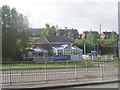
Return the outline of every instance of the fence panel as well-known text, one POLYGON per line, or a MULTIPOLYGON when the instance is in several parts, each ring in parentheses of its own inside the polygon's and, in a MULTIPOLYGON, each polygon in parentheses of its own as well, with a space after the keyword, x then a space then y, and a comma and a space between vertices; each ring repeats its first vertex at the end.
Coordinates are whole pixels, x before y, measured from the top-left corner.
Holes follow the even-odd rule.
POLYGON ((118 75, 118 68, 111 65, 105 64, 104 66, 104 64, 99 67, 90 67, 82 68, 76 65, 73 67, 69 68, 69 62, 67 67, 66 65, 66 68, 56 68, 52 69, 51 67, 51 69, 49 68, 48 70, 47 65, 48 64, 45 64, 45 68, 43 69, 20 69, 18 70, 12 69, 10 66, 8 70, 3 70, 2 73, 1 78, 2 76, 2 84, 7 84, 14 85, 15 83, 17 84, 21 83, 25 83, 38 82, 49 83, 51 81, 60 81, 58 82, 73 80, 80 81, 82 79, 87 79, 91 78, 95 79, 99 78, 103 79, 107 77, 119 76, 118 75))

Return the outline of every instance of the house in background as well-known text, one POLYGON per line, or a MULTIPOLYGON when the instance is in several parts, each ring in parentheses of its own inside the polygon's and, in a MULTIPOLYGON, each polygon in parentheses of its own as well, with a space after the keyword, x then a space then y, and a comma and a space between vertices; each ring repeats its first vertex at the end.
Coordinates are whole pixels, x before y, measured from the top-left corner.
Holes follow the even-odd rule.
POLYGON ((53 47, 58 47, 62 45, 72 45, 72 44, 69 40, 62 36, 44 36, 43 38, 39 38, 39 39, 34 42, 36 43, 34 43, 36 47, 40 47, 45 49, 48 50, 50 55, 53 53, 52 48, 53 47))
POLYGON ((83 31, 83 33, 81 35, 81 39, 83 39, 87 38, 88 31, 83 31))
POLYGON ((112 38, 118 38, 118 36, 116 32, 106 32, 108 31, 101 33, 100 36, 102 40, 104 40, 112 38))
POLYGON ((93 35, 98 39, 100 36, 98 32, 96 31, 82 31, 84 32, 80 35, 81 37, 81 39, 87 39, 89 34, 91 33, 93 35))
POLYGON ((39 36, 40 32, 44 31, 43 30, 43 28, 32 28, 28 30, 30 31, 29 32, 30 36, 39 36))
MULTIPOLYGON (((63 36, 67 38, 70 33, 71 35, 69 36, 73 39, 79 39, 80 37, 79 38, 79 34, 77 30, 78 29, 72 29, 74 28, 70 29, 57 29, 56 31, 60 32, 58 33, 60 34, 55 36, 63 36)), ((41 32, 45 29, 43 28, 31 28, 29 31, 30 36, 39 36, 40 35, 40 31, 41 32)), ((51 30, 51 29, 52 28, 48 29, 51 30)), ((54 27, 53 26, 53 28, 54 28, 54 27)))
POLYGON ((31 51, 32 54, 31 55, 34 61, 42 61, 46 60, 50 61, 63 60, 63 61, 66 60, 78 60, 82 59, 82 53, 83 51, 77 47, 72 45, 74 43, 72 43, 66 38, 62 36, 45 36, 42 38, 38 38, 40 39, 36 40, 34 44, 35 44, 35 49, 34 47, 31 51))
POLYGON ((68 37, 69 34, 71 34, 71 38, 74 39, 79 39, 80 37, 79 38, 79 34, 77 30, 78 29, 72 29, 74 28, 70 29, 59 29, 60 33, 61 36, 68 37))

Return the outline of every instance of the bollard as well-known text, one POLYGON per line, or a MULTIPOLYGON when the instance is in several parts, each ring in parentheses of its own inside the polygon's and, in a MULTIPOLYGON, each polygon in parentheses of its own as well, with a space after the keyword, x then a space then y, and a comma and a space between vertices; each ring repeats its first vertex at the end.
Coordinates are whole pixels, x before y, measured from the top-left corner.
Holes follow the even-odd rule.
POLYGON ((11 73, 12 75, 11 70, 11 66, 9 66, 9 69, 10 73, 9 71, 10 75, 10 87, 12 84, 12 78, 11 73))

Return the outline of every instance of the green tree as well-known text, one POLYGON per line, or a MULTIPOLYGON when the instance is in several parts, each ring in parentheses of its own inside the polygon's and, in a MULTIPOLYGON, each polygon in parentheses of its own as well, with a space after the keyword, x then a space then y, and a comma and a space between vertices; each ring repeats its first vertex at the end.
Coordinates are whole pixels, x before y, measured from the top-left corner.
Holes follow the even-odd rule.
POLYGON ((72 32, 70 31, 68 31, 67 36, 67 37, 72 43, 74 41, 72 32))
POLYGON ((60 30, 56 30, 56 36, 59 36, 60 34, 60 30))
POLYGON ((114 33, 116 32, 111 32, 111 37, 105 40, 99 39, 99 43, 102 44, 117 44, 118 39, 116 34, 114 33))
POLYGON ((87 35, 87 40, 90 44, 94 45, 97 41, 97 37, 95 33, 95 31, 94 33, 91 29, 90 33, 89 31, 87 35))
POLYGON ((51 28, 49 24, 45 24, 45 27, 42 32, 41 31, 39 36, 41 37, 48 36, 58 36, 60 34, 59 30, 57 30, 53 25, 51 28))
POLYGON ((86 39, 77 39, 79 40, 75 40, 75 45, 80 48, 84 50, 84 43, 86 47, 86 52, 88 53, 92 52, 90 51, 94 49, 93 45, 89 43, 86 39))
POLYGON ((47 36, 47 34, 44 28, 43 31, 41 31, 39 35, 41 38, 45 36, 47 36))
POLYGON ((52 36, 56 36, 56 29, 53 25, 48 32, 50 33, 47 35, 52 36))
POLYGON ((10 7, 6 5, 4 6, 2 6, 2 56, 4 60, 8 59, 12 59, 17 60, 21 58, 22 58, 22 54, 21 54, 24 49, 25 51, 26 46, 27 48, 27 43, 26 43, 28 39, 27 32, 27 31, 29 27, 28 21, 26 17, 25 17, 21 14, 18 13, 15 8, 10 9, 10 7))

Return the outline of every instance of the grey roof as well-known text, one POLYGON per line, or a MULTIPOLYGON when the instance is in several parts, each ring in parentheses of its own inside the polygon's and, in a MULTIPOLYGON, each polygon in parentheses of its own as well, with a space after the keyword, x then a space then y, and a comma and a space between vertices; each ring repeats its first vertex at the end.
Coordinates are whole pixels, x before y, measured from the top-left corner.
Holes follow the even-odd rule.
POLYGON ((78 29, 70 29, 64 30, 66 29, 60 29, 60 33, 62 34, 70 32, 74 34, 79 34, 77 30, 78 29))
POLYGON ((34 44, 42 44, 55 43, 66 43, 70 44, 71 42, 69 40, 62 36, 46 36, 42 38, 40 38, 34 42, 36 43, 34 44))
POLYGON ((48 40, 47 41, 45 37, 42 38, 38 38, 40 39, 36 40, 34 44, 48 44, 49 43, 48 40))
POLYGON ((46 36, 46 39, 50 42, 65 42, 70 43, 70 41, 64 37, 62 36, 46 36))
POLYGON ((34 35, 38 35, 42 30, 43 32, 43 28, 33 28, 29 30, 30 34, 32 35, 36 34, 34 35))
POLYGON ((66 37, 69 32, 72 33, 73 37, 72 35, 72 38, 77 39, 79 38, 79 34, 77 30, 78 29, 60 29, 59 32, 60 30, 60 35, 64 36, 65 35, 66 37))

